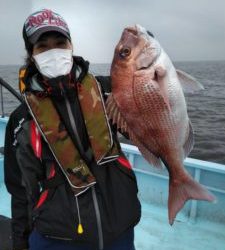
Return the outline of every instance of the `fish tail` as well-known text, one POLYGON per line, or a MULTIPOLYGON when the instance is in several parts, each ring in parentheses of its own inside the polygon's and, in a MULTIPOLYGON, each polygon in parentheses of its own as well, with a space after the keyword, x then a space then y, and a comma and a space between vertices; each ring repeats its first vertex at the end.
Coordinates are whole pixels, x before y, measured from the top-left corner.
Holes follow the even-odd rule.
POLYGON ((172 225, 177 214, 181 209, 184 205, 186 201, 190 199, 199 200, 204 200, 212 202, 216 199, 214 195, 210 193, 207 189, 193 179, 192 177, 188 176, 189 177, 184 179, 186 180, 182 182, 180 181, 176 183, 173 181, 170 182, 169 189, 168 209, 169 221, 170 225, 172 225))

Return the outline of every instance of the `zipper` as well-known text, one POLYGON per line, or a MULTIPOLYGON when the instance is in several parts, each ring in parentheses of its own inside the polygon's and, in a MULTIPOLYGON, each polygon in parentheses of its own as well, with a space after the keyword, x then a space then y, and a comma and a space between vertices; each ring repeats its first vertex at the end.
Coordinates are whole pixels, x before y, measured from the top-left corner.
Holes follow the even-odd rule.
POLYGON ((82 151, 83 147, 81 143, 80 137, 78 132, 77 127, 75 123, 74 117, 72 111, 69 101, 66 94, 64 90, 64 89, 63 85, 61 89, 65 99, 66 105, 66 106, 68 113, 69 118, 73 131, 75 135, 76 140, 77 138, 77 143, 80 150, 82 151))
MULTIPOLYGON (((101 218, 100 211, 96 194, 95 186, 93 186, 91 187, 92 191, 92 195, 93 201, 96 217, 98 233, 99 243, 98 242, 99 250, 103 250, 104 245, 103 240, 103 234, 101 218)), ((49 238, 63 240, 68 241, 72 241, 72 239, 70 238, 66 238, 54 236, 45 234, 46 237, 49 238)))
MULTIPOLYGON (((103 245, 104 247, 103 240, 103 233, 102 228, 101 217, 98 202, 96 194, 95 187, 93 186, 91 187, 92 191, 92 195, 94 206, 96 216, 98 232, 99 242, 99 250, 103 250, 103 245)), ((65 100, 68 113, 72 128, 75 135, 76 136, 78 145, 82 153, 83 150, 83 147, 81 143, 81 142, 77 129, 70 104, 63 87, 62 85, 62 91, 64 95, 65 100)))
MULTIPOLYGON (((103 250, 103 235, 101 219, 99 207, 97 198, 95 188, 96 187, 92 186, 92 195, 94 206, 96 216, 98 232, 99 242, 99 250, 103 250)), ((81 142, 74 118, 70 104, 65 92, 64 91, 63 87, 62 85, 62 89, 64 96, 68 113, 72 128, 75 135, 76 136, 78 145, 82 153, 83 150, 83 147, 81 143, 81 142)), ((79 219, 79 226, 80 224, 80 218, 79 219)), ((80 215, 78 216, 80 217, 80 215)))
POLYGON ((97 198, 96 193, 95 186, 93 186, 91 187, 92 191, 92 195, 95 211, 97 223, 98 232, 99 240, 99 250, 103 250, 104 243, 103 242, 103 234, 101 218, 100 211, 97 198))
MULTIPOLYGON (((82 157, 87 163, 87 161, 89 162, 92 156, 92 151, 90 147, 89 147, 87 151, 85 151, 83 146, 81 142, 81 139, 78 132, 77 127, 72 110, 71 105, 68 98, 66 93, 65 93, 63 85, 61 85, 61 90, 63 95, 65 99, 66 108, 68 113, 70 123, 74 134, 76 139, 78 149, 82 157)), ((77 97, 75 98, 76 104, 74 105, 78 105, 76 98, 79 98, 77 97)))

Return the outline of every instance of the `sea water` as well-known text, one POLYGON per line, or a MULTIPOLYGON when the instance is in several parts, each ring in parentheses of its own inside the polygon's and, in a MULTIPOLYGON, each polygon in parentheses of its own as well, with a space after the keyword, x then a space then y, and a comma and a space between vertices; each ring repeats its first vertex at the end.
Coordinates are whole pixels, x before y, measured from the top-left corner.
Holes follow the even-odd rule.
MULTIPOLYGON (((208 61, 206 62, 173 62, 177 69, 178 68, 192 75, 204 86, 204 90, 198 91, 192 94, 185 94, 190 119, 192 123, 195 135, 195 143, 194 148, 188 157, 225 164, 225 61, 208 61)), ((0 66, 0 76, 18 91, 18 72, 19 66, 0 66)), ((4 90, 4 110, 7 115, 20 104, 11 94, 4 90)), ((109 75, 110 68, 110 64, 91 64, 90 67, 92 72, 97 75, 109 75)))

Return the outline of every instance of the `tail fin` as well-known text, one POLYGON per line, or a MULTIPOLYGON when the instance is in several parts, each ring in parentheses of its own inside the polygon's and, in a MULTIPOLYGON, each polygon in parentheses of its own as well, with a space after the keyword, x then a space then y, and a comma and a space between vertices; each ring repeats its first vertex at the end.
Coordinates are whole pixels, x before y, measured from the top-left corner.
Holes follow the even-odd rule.
POLYGON ((182 208, 187 200, 191 199, 200 200, 204 200, 212 202, 216 199, 214 195, 207 191, 207 189, 197 182, 190 177, 183 182, 180 182, 176 184, 173 183, 175 182, 170 182, 169 189, 168 209, 169 221, 170 225, 172 225, 177 214, 182 208))

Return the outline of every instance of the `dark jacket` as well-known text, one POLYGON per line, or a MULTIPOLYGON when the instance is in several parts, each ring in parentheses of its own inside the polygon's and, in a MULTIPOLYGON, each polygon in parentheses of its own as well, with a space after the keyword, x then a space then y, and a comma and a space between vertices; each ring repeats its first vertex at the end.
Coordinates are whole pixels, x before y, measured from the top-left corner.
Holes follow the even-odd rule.
MULTIPOLYGON (((28 238, 31 231, 34 228, 43 234, 49 237, 75 241, 76 242, 89 244, 100 250, 102 244, 106 245, 111 243, 127 230, 137 224, 140 218, 140 205, 137 195, 137 187, 135 175, 131 169, 117 160, 107 163, 102 166, 95 164, 88 165, 97 180, 97 184, 78 197, 81 221, 84 229, 83 234, 77 234, 78 217, 78 213, 74 194, 65 178, 58 167, 56 167, 56 174, 59 178, 55 185, 47 186, 49 190, 48 196, 41 206, 36 207, 41 194, 45 191, 46 186, 42 185, 47 178, 50 167, 55 161, 46 143, 42 140, 42 152, 41 159, 36 157, 31 146, 31 131, 30 126, 32 119, 25 104, 21 104, 11 115, 6 129, 4 166, 5 170, 5 183, 8 190, 12 196, 12 233, 14 249, 22 249, 28 246, 28 238)), ((88 64, 80 58, 75 58, 76 66, 83 70, 76 81, 80 80, 88 72, 88 64)), ((77 97, 72 95, 68 91, 67 95, 73 108, 73 115, 82 121, 82 115, 75 105, 72 105, 77 97)), ((110 81, 108 77, 97 77, 102 86, 103 94, 110 91, 110 81)), ((79 125, 82 141, 85 147, 89 146, 84 123, 80 121, 79 125)), ((64 102, 55 97, 59 109, 65 110, 64 102)), ((119 145, 116 133, 116 129, 112 127, 114 142, 119 145)), ((29 85, 30 78, 32 73, 25 78, 29 85)), ((120 152, 121 156, 126 160, 125 156, 120 152)))

